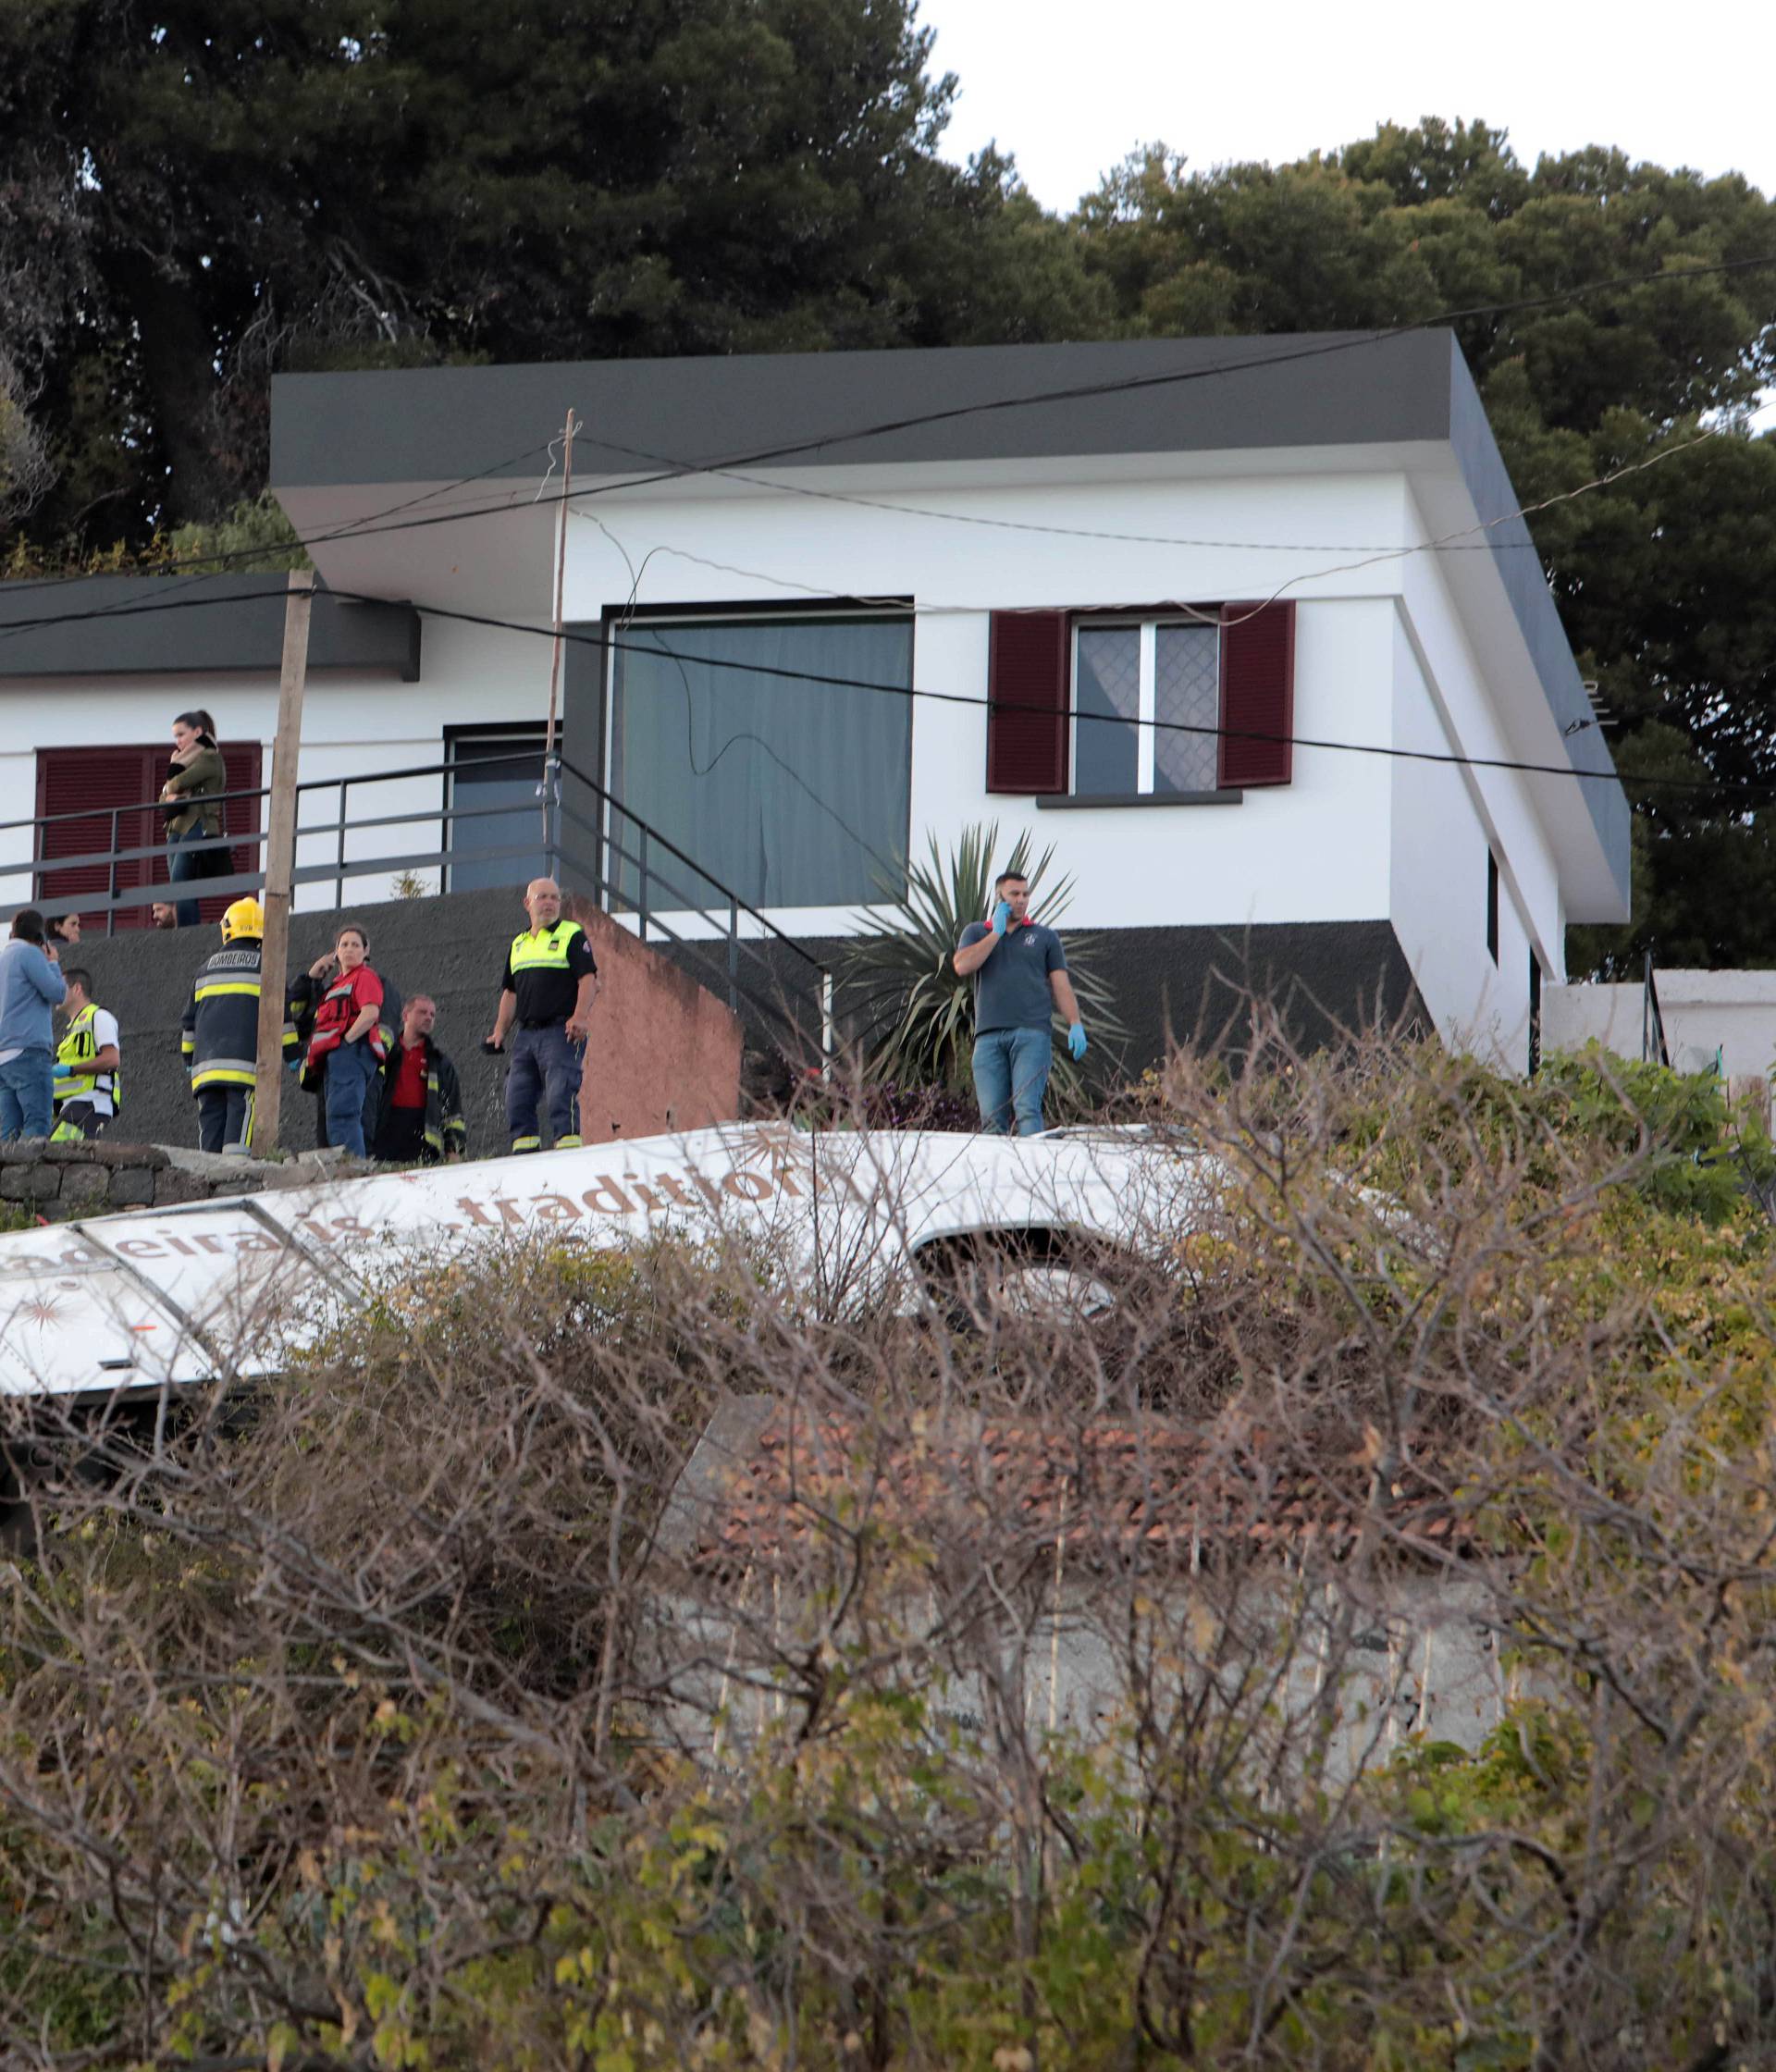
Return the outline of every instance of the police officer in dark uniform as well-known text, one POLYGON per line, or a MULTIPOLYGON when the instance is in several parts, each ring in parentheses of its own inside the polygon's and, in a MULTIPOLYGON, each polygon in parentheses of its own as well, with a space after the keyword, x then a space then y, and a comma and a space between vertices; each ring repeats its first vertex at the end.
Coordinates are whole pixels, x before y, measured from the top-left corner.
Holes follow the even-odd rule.
POLYGON ((500 1053, 515 1020, 518 1026, 511 1045, 505 1105, 513 1153, 539 1151, 538 1104, 546 1098, 554 1149, 581 1145, 578 1097, 590 1015, 598 991, 597 968, 587 938, 578 922, 561 919, 561 894, 554 880, 543 877, 529 883, 524 901, 531 926, 513 939, 507 961, 496 1024, 484 1047, 500 1053))

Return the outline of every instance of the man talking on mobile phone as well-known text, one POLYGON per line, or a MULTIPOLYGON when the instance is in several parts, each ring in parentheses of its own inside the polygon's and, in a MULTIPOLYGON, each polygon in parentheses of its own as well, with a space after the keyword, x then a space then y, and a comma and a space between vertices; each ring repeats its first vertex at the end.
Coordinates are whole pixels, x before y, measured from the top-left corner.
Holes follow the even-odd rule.
POLYGON ((1018 871, 1005 871, 995 880, 990 921, 968 924, 952 960, 956 974, 976 979, 976 1028, 972 1071, 983 1128, 993 1134, 1042 1132, 1043 1098, 1052 1063, 1051 1018, 1057 1009, 1068 1025, 1067 1046, 1075 1061, 1086 1055, 1087 1040, 1076 994, 1067 973, 1064 948, 1056 931, 1029 919, 1029 881, 1018 871))

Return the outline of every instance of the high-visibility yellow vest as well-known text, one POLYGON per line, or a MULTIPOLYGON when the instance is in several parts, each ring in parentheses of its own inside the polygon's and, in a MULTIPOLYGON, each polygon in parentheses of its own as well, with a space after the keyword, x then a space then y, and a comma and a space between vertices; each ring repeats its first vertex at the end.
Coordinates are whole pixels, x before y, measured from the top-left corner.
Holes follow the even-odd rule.
POLYGON ((539 932, 527 931, 515 937, 512 945, 510 964, 513 977, 525 970, 567 970, 572 939, 583 932, 580 924, 569 919, 561 919, 549 930, 539 932))
POLYGON ((54 1081, 53 1096, 57 1108, 68 1101, 90 1097, 96 1092, 109 1095, 116 1112, 121 1111, 120 1075, 114 1071, 95 1072, 80 1069, 97 1055, 98 1046, 92 1031, 97 1004, 91 1003, 70 1020, 68 1031, 56 1051, 56 1061, 73 1068, 69 1076, 54 1081))

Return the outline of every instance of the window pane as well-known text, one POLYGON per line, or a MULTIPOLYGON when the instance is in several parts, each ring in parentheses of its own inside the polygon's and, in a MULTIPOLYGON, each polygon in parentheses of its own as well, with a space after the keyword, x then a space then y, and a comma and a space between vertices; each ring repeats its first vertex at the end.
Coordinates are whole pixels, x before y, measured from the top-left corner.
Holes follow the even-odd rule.
POLYGON ((545 869, 538 790, 543 772, 542 728, 509 735, 457 737, 450 741, 451 818, 449 833, 450 891, 462 891, 517 886, 545 869))
MULTIPOLYGON (((614 656, 610 789, 628 809, 694 858, 707 881, 668 857, 650 852, 648 906, 707 905, 716 898, 712 880, 758 907, 844 905, 904 895, 910 781, 911 699, 863 686, 911 687, 913 636, 909 620, 809 620, 658 623, 628 627, 614 656)), ((611 870, 633 905, 635 869, 611 870)), ((636 835, 619 818, 614 832, 633 853, 636 835)))
POLYGON ((1131 794, 1137 790, 1140 661, 1140 630, 1136 627, 1081 627, 1077 637, 1076 706, 1073 791, 1080 795, 1131 794))
POLYGON ((1186 793, 1214 790, 1217 787, 1219 703, 1218 680, 1219 630, 1214 625, 1160 625, 1156 630, 1155 681, 1154 791, 1186 793), (1167 731, 1168 727, 1207 730, 1201 732, 1167 731))

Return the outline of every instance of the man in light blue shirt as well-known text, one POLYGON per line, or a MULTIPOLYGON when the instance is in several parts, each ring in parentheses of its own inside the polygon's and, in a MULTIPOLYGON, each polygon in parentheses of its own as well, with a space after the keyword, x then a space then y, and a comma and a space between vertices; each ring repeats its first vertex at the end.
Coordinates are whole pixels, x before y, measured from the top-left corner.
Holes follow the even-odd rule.
POLYGON ((24 909, 13 919, 10 940, 0 950, 0 1142, 25 1137, 48 1139, 52 1129, 53 1009, 67 997, 54 946, 45 947, 43 918, 35 909, 24 909))
POLYGON ((952 961, 958 976, 976 976, 976 1031, 972 1069, 983 1128, 992 1133, 1009 1134, 1030 1135, 1042 1130, 1042 1102, 1052 1063, 1051 1019, 1057 1008, 1068 1024, 1068 1049, 1076 1061, 1085 1055, 1087 1040, 1060 938, 1053 930, 1029 919, 1030 886, 1023 875, 1007 870, 994 881, 994 905, 990 923, 969 923, 952 961))

